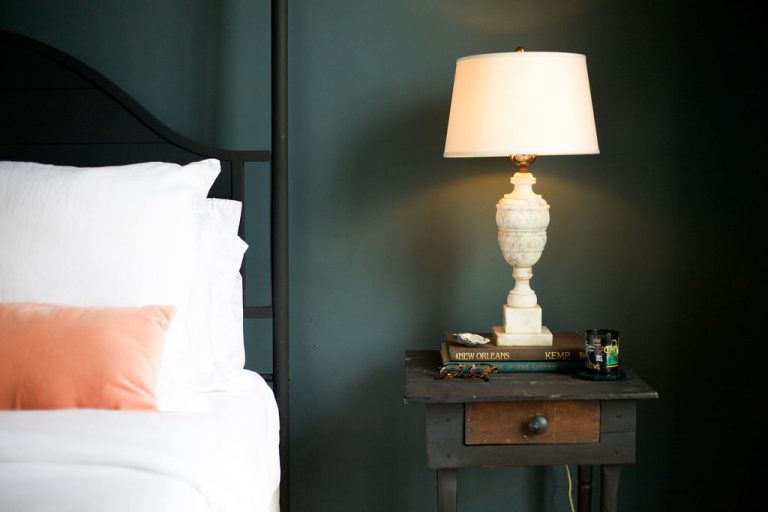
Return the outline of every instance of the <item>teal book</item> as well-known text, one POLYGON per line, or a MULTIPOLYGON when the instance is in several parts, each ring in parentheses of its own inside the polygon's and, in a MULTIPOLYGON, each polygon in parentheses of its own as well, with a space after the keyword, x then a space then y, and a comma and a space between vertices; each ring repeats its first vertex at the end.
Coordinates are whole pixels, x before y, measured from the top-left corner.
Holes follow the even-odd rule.
POLYGON ((441 349, 441 359, 443 365, 452 364, 460 365, 483 364, 489 364, 496 367, 498 373, 518 373, 541 372, 571 372, 585 369, 585 364, 584 360, 565 360, 543 361, 453 361, 449 360, 447 346, 443 343, 441 349))
POLYGON ((572 372, 586 369, 584 361, 569 361, 509 361, 486 363, 497 367, 497 373, 515 373, 538 372, 572 372))

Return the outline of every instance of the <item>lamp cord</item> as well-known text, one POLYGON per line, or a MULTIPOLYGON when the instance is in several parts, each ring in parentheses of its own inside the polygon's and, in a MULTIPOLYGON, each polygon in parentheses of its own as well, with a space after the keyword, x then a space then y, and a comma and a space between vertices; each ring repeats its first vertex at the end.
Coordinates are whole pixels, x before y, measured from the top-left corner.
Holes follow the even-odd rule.
POLYGON ((568 465, 564 465, 566 471, 568 483, 568 498, 571 512, 575 512, 575 510, 572 495, 572 481, 569 467, 568 465))

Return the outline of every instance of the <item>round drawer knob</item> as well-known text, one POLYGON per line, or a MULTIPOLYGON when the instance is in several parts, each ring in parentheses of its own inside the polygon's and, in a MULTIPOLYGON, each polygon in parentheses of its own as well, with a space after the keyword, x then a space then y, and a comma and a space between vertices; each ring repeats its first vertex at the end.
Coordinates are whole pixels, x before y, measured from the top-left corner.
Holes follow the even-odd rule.
POLYGON ((531 433, 535 435, 539 435, 545 433, 548 428, 548 423, 547 419, 543 416, 537 415, 531 419, 528 425, 528 428, 531 433))

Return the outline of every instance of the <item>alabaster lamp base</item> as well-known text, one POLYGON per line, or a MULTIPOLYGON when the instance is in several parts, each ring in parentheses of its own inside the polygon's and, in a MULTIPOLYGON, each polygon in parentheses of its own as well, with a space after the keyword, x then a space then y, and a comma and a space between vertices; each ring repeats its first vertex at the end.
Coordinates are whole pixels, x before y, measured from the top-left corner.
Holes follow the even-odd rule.
POLYGON ((504 332, 509 333, 540 333, 542 326, 542 309, 538 304, 533 307, 514 307, 507 304, 503 304, 504 322, 504 332))
POLYGON ((545 326, 541 326, 539 333, 513 333, 505 332, 504 326, 494 326, 493 331, 495 343, 499 346, 551 346, 553 343, 553 333, 545 326))
POLYGON ((546 229, 549 223, 549 204, 538 194, 534 193, 532 188, 536 181, 535 177, 528 171, 528 164, 535 160, 535 155, 513 155, 512 160, 520 169, 511 179, 514 189, 497 203, 496 219, 499 245, 506 261, 513 267, 514 287, 508 294, 506 303, 503 307, 504 319, 503 327, 494 327, 494 338, 498 346, 551 346, 553 342, 552 332, 542 325, 542 310, 538 303, 537 297, 529 282, 533 276, 532 268, 539 259, 546 244, 546 229))

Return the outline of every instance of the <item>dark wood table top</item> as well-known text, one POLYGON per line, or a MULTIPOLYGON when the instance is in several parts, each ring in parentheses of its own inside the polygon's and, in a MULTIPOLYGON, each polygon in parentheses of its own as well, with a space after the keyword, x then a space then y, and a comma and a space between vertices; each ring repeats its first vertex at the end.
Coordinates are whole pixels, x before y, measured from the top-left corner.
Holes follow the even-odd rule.
POLYGON ((418 404, 531 400, 620 400, 657 399, 659 394, 629 368, 622 366, 627 378, 619 381, 588 381, 577 378, 575 373, 501 373, 491 376, 488 382, 477 378, 435 379, 441 360, 438 351, 412 350, 405 353, 405 403, 418 404))

